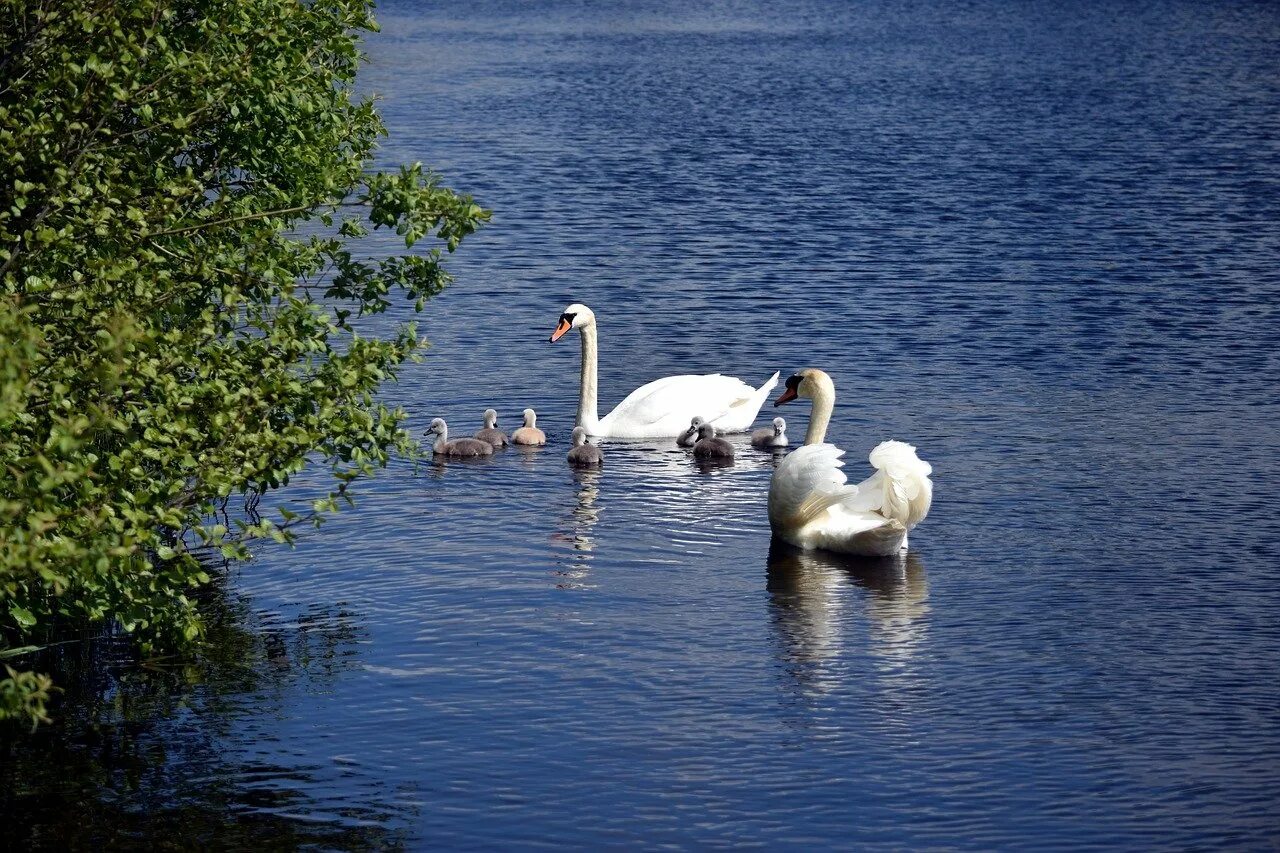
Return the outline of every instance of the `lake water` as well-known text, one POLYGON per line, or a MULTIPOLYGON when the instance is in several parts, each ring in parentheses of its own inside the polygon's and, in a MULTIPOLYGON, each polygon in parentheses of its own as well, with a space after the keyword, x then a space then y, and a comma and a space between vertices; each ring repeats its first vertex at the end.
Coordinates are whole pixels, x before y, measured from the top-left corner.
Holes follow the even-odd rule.
MULTIPOLYGON (((491 404, 510 428, 533 405, 552 444, 472 464, 396 465, 362 488, 360 504, 290 551, 269 547, 235 573, 219 608, 226 659, 207 670, 135 665, 111 643, 92 652, 111 667, 73 688, 65 723, 7 751, 9 776, 0 799, 14 837, 40 846, 148 844, 439 848, 766 845, 772 847, 1273 846, 1280 835, 1280 354, 1280 5, 1248 2, 769 2, 733 4, 385 3, 364 84, 384 97, 387 163, 424 160, 496 212, 453 262, 459 281, 423 315, 431 352, 386 392, 421 430, 436 415, 469 432, 491 404), (740 444, 736 466, 703 471, 670 442, 606 443, 604 471, 575 475, 563 460, 577 398, 578 338, 546 343, 560 310, 586 301, 600 317, 602 411, 643 382, 672 373, 725 372, 753 383, 812 364, 834 375, 840 397, 830 436, 859 480, 870 448, 887 437, 911 441, 934 467, 935 503, 903 560, 855 562, 771 548, 765 509, 772 458, 740 444)), ((802 437, 807 404, 779 409, 802 437)), ((317 473, 289 489, 299 499, 325 482, 317 473)))

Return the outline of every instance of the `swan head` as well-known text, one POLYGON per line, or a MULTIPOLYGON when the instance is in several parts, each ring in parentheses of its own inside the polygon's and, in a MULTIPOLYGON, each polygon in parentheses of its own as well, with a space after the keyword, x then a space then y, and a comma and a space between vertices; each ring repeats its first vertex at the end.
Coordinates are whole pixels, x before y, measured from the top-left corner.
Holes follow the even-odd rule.
POLYGON ((697 432, 700 439, 707 439, 715 436, 715 427, 711 424, 704 422, 697 426, 697 432))
POLYGON ((834 384, 829 375, 820 369, 814 368, 804 368, 787 379, 784 392, 774 402, 775 407, 801 397, 812 400, 824 392, 830 396, 834 397, 834 384))
POLYGON ((775 417, 772 421, 775 436, 781 436, 785 433, 786 423, 782 417, 775 417))
POLYGON ((534 409, 530 408, 523 409, 523 425, 527 427, 534 427, 536 422, 536 413, 534 409))
POLYGON ((555 342, 565 335, 571 329, 581 329, 595 323, 594 313, 586 305, 575 303, 566 307, 560 316, 555 330, 549 338, 549 342, 555 342))
POLYGON ((483 420, 485 428, 494 428, 497 426, 498 414, 496 410, 492 408, 484 410, 483 416, 483 420))
POLYGON ((447 434, 447 426, 445 420, 437 417, 433 419, 429 427, 426 431, 426 434, 443 435, 447 434))
POLYGON ((578 426, 573 429, 572 434, 572 446, 577 447, 585 445, 587 442, 587 434, 585 428, 578 426))

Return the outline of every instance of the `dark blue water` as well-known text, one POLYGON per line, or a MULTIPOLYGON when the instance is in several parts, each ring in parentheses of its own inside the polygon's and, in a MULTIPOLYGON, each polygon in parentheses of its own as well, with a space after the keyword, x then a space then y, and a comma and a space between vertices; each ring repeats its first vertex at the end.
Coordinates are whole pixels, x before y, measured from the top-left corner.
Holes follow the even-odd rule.
MULTIPOLYGON (((1280 427, 1280 6, 1269 3, 774 2, 737 4, 385 3, 365 85, 383 96, 387 164, 422 159, 495 210, 493 223, 453 260, 459 283, 429 306, 422 328, 433 349, 388 392, 422 429, 435 415, 472 430, 489 404, 512 426, 521 407, 535 406, 553 444, 475 464, 393 468, 363 487, 360 504, 291 551, 267 548, 234 576, 229 607, 246 662, 187 677, 121 667, 91 689, 13 803, 34 838, 153 840, 159 835, 338 847, 653 846, 1274 846, 1280 836, 1280 427), (670 442, 607 444, 604 472, 576 476, 563 462, 577 397, 577 339, 545 343, 561 308, 586 301, 600 317, 602 412, 639 384, 670 373, 725 372, 754 382, 812 364, 834 376, 840 396, 831 434, 858 480, 870 448, 883 438, 909 439, 934 466, 935 502, 904 560, 862 564, 771 548, 764 503, 773 460, 741 445, 735 467, 704 472, 670 442)), ((324 483, 318 474, 289 493, 302 499, 324 483)), ((807 409, 781 409, 801 436, 807 409)))

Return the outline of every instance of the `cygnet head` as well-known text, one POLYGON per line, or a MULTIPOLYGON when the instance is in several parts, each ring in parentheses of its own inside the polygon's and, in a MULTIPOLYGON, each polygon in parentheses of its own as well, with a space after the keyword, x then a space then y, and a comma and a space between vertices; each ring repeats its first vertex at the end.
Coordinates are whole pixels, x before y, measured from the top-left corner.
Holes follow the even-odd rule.
POLYGON ((483 416, 483 420, 485 428, 495 428, 497 424, 498 414, 496 410, 492 408, 484 410, 483 416))
POLYGON ((696 416, 691 419, 690 426, 683 431, 677 438, 677 444, 686 447, 691 445, 696 438, 699 430, 706 420, 700 416, 696 416))
POLYGON ((578 426, 573 429, 572 434, 572 446, 577 447, 585 445, 587 442, 587 433, 584 427, 578 426))
POLYGON ((786 423, 782 417, 775 417, 772 422, 775 436, 781 436, 785 433, 786 423))
POLYGON ((818 368, 804 368, 787 379, 785 390, 774 402, 775 407, 791 401, 799 397, 813 399, 824 390, 829 396, 834 396, 834 384, 828 374, 818 368))
POLYGON ((536 423, 536 413, 534 409, 530 408, 523 409, 523 425, 527 427, 534 427, 536 423))
POLYGON ((426 431, 427 434, 444 435, 447 431, 447 426, 445 420, 438 417, 433 419, 429 427, 426 431))
POLYGON ((698 434, 701 439, 712 438, 715 434, 715 429, 713 425, 705 422, 698 425, 698 434))
POLYGON ((566 307, 560 316, 556 327, 549 340, 555 342, 565 335, 571 329, 581 329, 595 323, 594 313, 586 306, 580 303, 575 303, 566 307))

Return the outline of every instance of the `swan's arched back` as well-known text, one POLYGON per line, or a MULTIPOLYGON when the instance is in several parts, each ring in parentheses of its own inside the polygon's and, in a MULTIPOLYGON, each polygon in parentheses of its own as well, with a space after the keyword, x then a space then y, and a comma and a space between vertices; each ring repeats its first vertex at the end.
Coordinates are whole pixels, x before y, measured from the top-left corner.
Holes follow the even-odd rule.
POLYGON ((858 486, 847 485, 841 458, 844 452, 829 444, 804 445, 784 458, 772 475, 769 497, 769 518, 773 531, 786 541, 798 546, 867 555, 893 554, 905 544, 907 532, 926 516, 932 499, 931 466, 917 457, 913 446, 900 442, 885 442, 875 448, 870 457, 879 470, 858 486))

